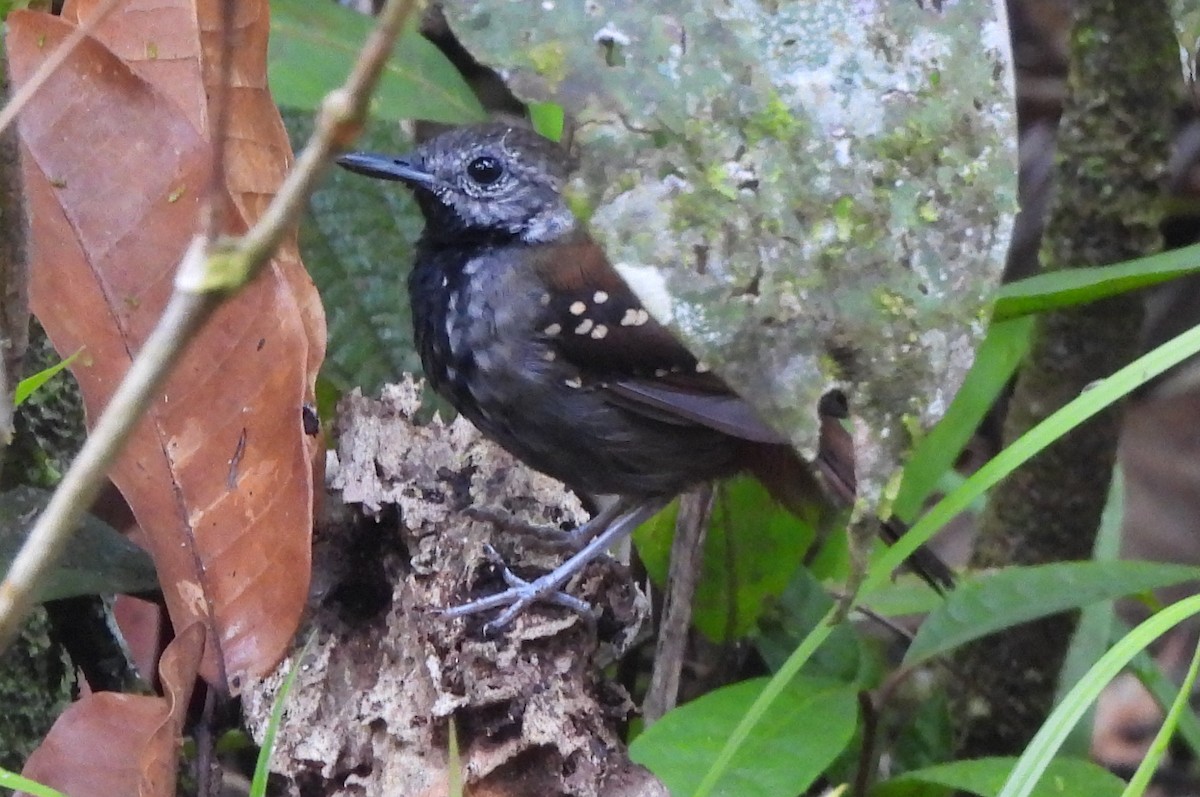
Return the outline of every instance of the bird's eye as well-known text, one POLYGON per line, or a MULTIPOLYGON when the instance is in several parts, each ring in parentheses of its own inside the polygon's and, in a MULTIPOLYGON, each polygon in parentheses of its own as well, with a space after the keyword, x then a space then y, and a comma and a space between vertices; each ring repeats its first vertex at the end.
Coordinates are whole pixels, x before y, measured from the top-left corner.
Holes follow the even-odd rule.
POLYGON ((486 186, 496 182, 500 179, 504 171, 502 166, 496 158, 489 156, 483 156, 475 159, 469 163, 466 170, 469 177, 477 184, 486 186))

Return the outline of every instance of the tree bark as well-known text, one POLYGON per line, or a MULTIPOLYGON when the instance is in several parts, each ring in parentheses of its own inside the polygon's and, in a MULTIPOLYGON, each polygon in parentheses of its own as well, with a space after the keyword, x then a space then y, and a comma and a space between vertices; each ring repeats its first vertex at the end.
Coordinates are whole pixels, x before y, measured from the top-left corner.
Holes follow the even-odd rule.
MULTIPOLYGON (((1151 253, 1160 249, 1159 207, 1180 68, 1170 12, 1163 0, 1130 3, 1119 0, 1090 0, 1076 3, 1068 92, 1058 137, 1057 196, 1051 207, 1042 253, 1043 269, 1051 270, 1105 265, 1151 253)), ((971 566, 981 568, 1089 558, 1110 483, 1121 417, 1121 407, 1113 407, 1058 441, 996 488, 985 513, 971 566)), ((957 755, 961 758, 1019 753, 1051 710, 1059 671, 1077 619, 1072 613, 1006 630, 960 651, 951 685, 954 714, 958 719, 957 755)), ((1083 391, 1093 381, 1108 376, 1137 354, 1142 309, 1140 297, 1125 296, 1075 309, 1047 314, 1038 320, 1028 360, 1018 376, 1003 434, 1009 443, 1083 391)))

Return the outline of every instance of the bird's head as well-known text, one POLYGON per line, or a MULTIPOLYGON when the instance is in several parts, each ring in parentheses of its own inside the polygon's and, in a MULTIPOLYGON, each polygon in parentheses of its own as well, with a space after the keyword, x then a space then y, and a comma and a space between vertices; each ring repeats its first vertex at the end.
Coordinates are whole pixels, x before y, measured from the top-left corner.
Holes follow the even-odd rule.
POLYGON ((373 177, 401 182, 413 190, 427 223, 426 236, 449 241, 474 237, 501 238, 512 237, 532 244, 554 241, 574 229, 576 222, 561 193, 568 173, 565 154, 559 146, 528 129, 494 123, 454 129, 430 139, 411 154, 401 157, 369 153, 352 153, 341 156, 337 163, 351 171, 373 177))

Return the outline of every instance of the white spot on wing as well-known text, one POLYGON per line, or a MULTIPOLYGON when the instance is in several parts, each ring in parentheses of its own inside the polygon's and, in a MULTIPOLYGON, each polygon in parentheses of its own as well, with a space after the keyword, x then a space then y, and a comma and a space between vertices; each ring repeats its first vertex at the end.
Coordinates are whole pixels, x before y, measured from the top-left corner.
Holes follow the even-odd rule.
POLYGON ((557 336, 562 330, 560 323, 552 323, 543 329, 543 333, 550 336, 557 336))
POLYGON ((663 274, 658 268, 622 263, 618 263, 613 265, 619 274, 637 295, 651 315, 664 324, 669 322, 673 315, 673 303, 663 274))
POLYGON ((593 301, 597 304, 602 304, 606 302, 609 298, 609 294, 603 290, 599 290, 594 293, 593 297, 593 301))
POLYGON ((649 321, 649 314, 645 309, 639 308, 631 308, 626 310, 620 322, 620 326, 641 326, 649 321))
POLYGON ((591 337, 598 340, 604 338, 608 332, 608 328, 604 325, 596 325, 591 332, 591 337))
POLYGON ((578 389, 582 387, 582 380, 578 376, 570 378, 564 380, 564 384, 565 384, 569 387, 578 389))
POLYGON ((594 322, 590 319, 585 319, 575 328, 574 333, 582 335, 587 334, 592 328, 594 322))
POLYGON ((586 309, 585 303, 581 301, 575 301, 568 308, 570 313, 577 316, 582 315, 586 309))

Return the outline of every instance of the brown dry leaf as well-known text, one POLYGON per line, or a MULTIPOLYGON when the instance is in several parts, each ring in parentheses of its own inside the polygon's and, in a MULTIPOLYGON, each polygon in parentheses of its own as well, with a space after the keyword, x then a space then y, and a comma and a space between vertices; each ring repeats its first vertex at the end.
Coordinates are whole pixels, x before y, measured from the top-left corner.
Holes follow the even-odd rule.
MULTIPOLYGON (((203 98, 220 92, 220 0, 158 0, 151 2, 131 2, 100 23, 93 35, 142 77, 173 99, 201 134, 208 138, 208 107, 203 98), (137 14, 137 21, 130 25, 129 16, 137 14)), ((277 190, 293 161, 288 136, 268 88, 265 53, 269 31, 269 9, 266 0, 241 0, 235 4, 231 28, 233 51, 226 151, 226 185, 241 216, 251 225, 257 221, 277 190)), ((294 229, 285 239, 275 258, 275 265, 292 286, 310 340, 308 369, 314 377, 324 357, 325 339, 324 314, 314 284, 301 263, 294 229)), ((89 17, 103 0, 68 0, 62 14, 76 23, 89 17)))
MULTIPOLYGON (((145 532, 176 628, 200 620, 210 632, 202 674, 211 681, 236 687, 243 674, 266 672, 284 653, 303 607, 309 575, 313 488, 309 461, 319 452, 301 428, 301 406, 312 397, 315 369, 324 351, 323 319, 318 299, 293 252, 276 261, 216 314, 192 345, 111 473, 145 532)), ((178 35, 179 7, 133 2, 107 19, 104 35, 120 51, 152 52, 173 63, 161 71, 147 60, 127 65, 100 40, 87 38, 24 111, 19 124, 31 221, 32 306, 59 352, 85 348, 88 357, 73 369, 81 386, 89 419, 97 417, 165 305, 177 263, 192 237, 211 174, 212 155, 205 124, 208 112, 189 104, 205 96, 198 45, 188 48, 178 35)), ((63 20, 33 11, 10 15, 9 53, 14 81, 21 83, 72 28, 63 20)), ((288 155, 265 122, 266 139, 245 145, 261 158, 230 157, 227 166, 239 196, 274 187, 288 155)), ((248 223, 238 210, 256 214, 255 202, 227 199, 228 233, 240 233, 248 223)), ((256 38, 257 59, 265 64, 265 36, 256 38)))
POLYGON ((59 717, 37 750, 29 758, 21 774, 73 797, 164 797, 175 795, 178 745, 206 634, 200 624, 191 625, 175 638, 164 653, 159 670, 165 694, 162 698, 105 692, 89 695, 74 703, 59 717))

